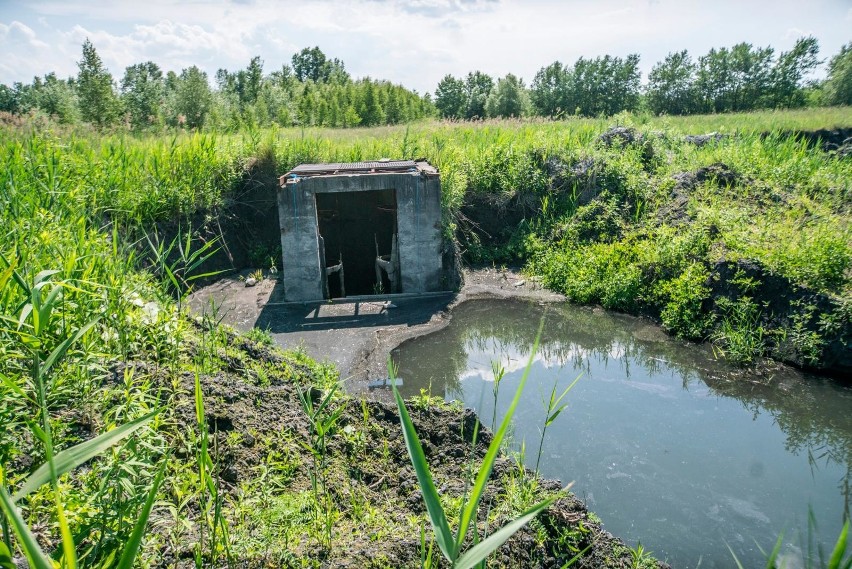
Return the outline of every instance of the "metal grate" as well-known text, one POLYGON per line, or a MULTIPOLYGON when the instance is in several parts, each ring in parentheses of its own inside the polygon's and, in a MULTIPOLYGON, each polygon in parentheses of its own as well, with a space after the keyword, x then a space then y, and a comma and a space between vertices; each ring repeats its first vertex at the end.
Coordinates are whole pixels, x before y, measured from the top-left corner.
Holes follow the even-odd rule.
POLYGON ((417 164, 413 161, 409 160, 386 160, 382 161, 375 161, 344 163, 312 164, 302 164, 293 169, 290 173, 298 176, 323 175, 338 173, 356 173, 358 172, 369 173, 410 171, 417 168, 417 164))

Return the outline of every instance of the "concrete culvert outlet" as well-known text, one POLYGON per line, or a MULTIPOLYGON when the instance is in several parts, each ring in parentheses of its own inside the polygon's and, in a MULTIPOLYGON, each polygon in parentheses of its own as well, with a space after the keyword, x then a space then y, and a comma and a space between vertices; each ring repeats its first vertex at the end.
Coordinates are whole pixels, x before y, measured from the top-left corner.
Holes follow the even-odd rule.
POLYGON ((447 283, 458 281, 451 273, 457 268, 444 266, 444 246, 441 229, 441 190, 438 170, 424 160, 381 160, 369 162, 300 165, 280 178, 278 200, 282 250, 282 283, 285 302, 300 302, 378 294, 437 292, 448 288, 447 283))

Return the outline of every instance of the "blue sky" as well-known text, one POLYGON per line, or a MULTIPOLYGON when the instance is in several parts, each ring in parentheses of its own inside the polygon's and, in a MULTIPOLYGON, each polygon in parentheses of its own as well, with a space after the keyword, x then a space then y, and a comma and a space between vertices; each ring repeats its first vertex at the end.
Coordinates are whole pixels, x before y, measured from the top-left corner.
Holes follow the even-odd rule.
POLYGON ((76 74, 83 40, 88 36, 117 81, 130 64, 152 60, 168 71, 197 64, 211 76, 221 67, 233 71, 247 66, 252 56, 261 55, 267 74, 285 64, 300 48, 318 45, 328 56, 342 59, 353 76, 387 79, 421 92, 432 91, 447 72, 459 76, 477 69, 498 77, 513 72, 529 83, 538 69, 556 60, 571 64, 580 56, 640 54, 643 74, 668 53, 687 48, 695 58, 713 47, 729 46, 742 41, 783 51, 790 49, 798 37, 811 34, 819 40, 823 60, 838 52, 843 44, 852 41, 852 1, 848 0, 694 0, 603 0, 595 2, 544 0, 321 0, 283 1, 261 0, 113 0, 109 3, 74 0, 34 0, 26 2, 0 1, 0 83, 30 82, 33 76, 55 71, 61 78, 76 74))

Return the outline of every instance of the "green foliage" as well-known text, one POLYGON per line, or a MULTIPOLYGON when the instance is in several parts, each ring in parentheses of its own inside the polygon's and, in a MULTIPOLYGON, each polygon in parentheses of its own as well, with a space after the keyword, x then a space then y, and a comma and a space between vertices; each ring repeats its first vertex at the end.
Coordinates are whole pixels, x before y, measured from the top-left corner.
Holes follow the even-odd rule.
POLYGON ((694 263, 676 278, 660 282, 659 287, 660 302, 663 306, 661 313, 661 319, 665 327, 680 337, 692 339, 703 339, 709 330, 713 320, 713 315, 707 311, 704 305, 709 297, 710 290, 707 284, 709 275, 705 267, 698 263, 694 263))
POLYGON ((6 90, 6 96, 10 98, 6 104, 0 104, 10 112, 20 113, 40 111, 50 116, 62 124, 72 124, 80 119, 79 102, 73 80, 59 80, 53 72, 45 75, 43 79, 35 77, 31 85, 16 84, 16 90, 6 90))
MULTIPOLYGON (((211 90, 206 73, 193 64, 179 73, 169 72, 164 76, 157 64, 151 61, 127 66, 120 85, 120 97, 116 95, 112 78, 91 43, 86 39, 77 79, 58 80, 54 73, 35 78, 31 84, 0 85, 0 110, 16 114, 42 112, 61 123, 74 124, 81 118, 100 127, 115 126, 123 115, 126 119, 126 126, 135 131, 166 125, 179 129, 212 129, 229 131, 275 125, 291 126, 295 125, 345 127, 406 123, 432 114, 433 107, 429 98, 389 82, 368 79, 353 81, 340 60, 327 58, 318 47, 303 50, 293 56, 293 67, 285 65, 267 76, 263 75, 263 62, 259 56, 253 57, 246 69, 230 72, 225 69, 218 70, 215 77, 218 90, 211 90)), ((480 112, 490 88, 489 77, 471 73, 468 88, 472 112, 480 112)))
POLYGON ((569 246, 560 251, 543 253, 540 258, 534 260, 531 266, 534 271, 542 273, 547 286, 564 293, 571 300, 584 304, 599 303, 606 308, 632 312, 638 308, 642 289, 642 274, 636 261, 636 250, 631 244, 619 243, 595 243, 583 248, 569 246))
POLYGON ((193 245, 193 232, 190 228, 184 232, 179 231, 169 244, 159 241, 155 233, 154 240, 149 236, 145 236, 150 247, 156 269, 160 277, 171 285, 179 301, 179 306, 191 291, 193 282, 199 279, 216 275, 222 271, 210 271, 206 273, 197 273, 199 268, 218 251, 217 238, 203 242, 195 249, 193 245))
POLYGON ((490 76, 480 71, 468 73, 465 82, 465 89, 466 103, 464 117, 469 120, 474 119, 481 119, 486 117, 486 105, 488 97, 494 87, 494 81, 490 76))
POLYGON ((545 410, 545 418, 541 433, 534 471, 538 474, 541 455, 542 455, 543 445, 547 430, 549 427, 558 417, 567 406, 568 402, 562 403, 562 401, 579 380, 582 375, 578 375, 573 382, 566 387, 558 396, 556 394, 557 382, 554 382, 550 395, 544 406, 545 410))
POLYGON ((678 52, 669 53, 664 60, 654 65, 649 74, 648 83, 646 91, 648 108, 655 114, 685 115, 697 112, 699 108, 699 99, 695 84, 695 76, 697 67, 686 50, 678 52))
POLYGON ((272 346, 274 343, 272 336, 269 330, 255 327, 245 334, 247 338, 262 346, 272 346))
POLYGON ((336 509, 328 484, 328 468, 329 464, 328 443, 338 429, 338 422, 344 409, 334 402, 340 385, 336 383, 324 394, 312 391, 298 390, 299 400, 309 422, 309 443, 303 443, 312 456, 311 484, 314 500, 313 521, 318 530, 319 545, 327 549, 331 546, 336 509))
POLYGON ((642 546, 640 541, 635 548, 631 548, 630 550, 632 565, 632 569, 640 569, 646 567, 656 567, 656 562, 653 558, 653 554, 642 546))
POLYGON ((540 69, 536 74, 531 85, 530 94, 531 102, 537 114, 547 117, 559 118, 572 111, 568 108, 570 104, 569 82, 571 70, 566 68, 558 60, 553 63, 540 69))
POLYGON ((823 90, 825 103, 832 105, 852 105, 852 43, 843 45, 840 51, 830 59, 828 67, 828 76, 823 86, 823 90))
POLYGON ((208 81, 207 74, 194 65, 183 70, 180 75, 167 83, 169 94, 171 110, 170 120, 173 125, 182 126, 191 129, 201 129, 204 125, 212 103, 212 95, 208 81))
POLYGON ((503 78, 499 79, 496 85, 491 91, 486 101, 485 108, 486 114, 490 117, 500 117, 504 118, 525 116, 529 114, 529 99, 522 80, 512 74, 508 74, 503 78))
POLYGON ((345 71, 344 64, 339 59, 328 60, 324 53, 316 46, 313 48, 305 48, 292 57, 293 70, 297 79, 303 82, 310 80, 316 83, 326 82, 334 78, 348 79, 348 75, 345 71))
POLYGON ((442 118, 459 119, 464 117, 467 103, 463 81, 447 74, 438 84, 435 95, 435 104, 442 118))
POLYGON ((750 364, 764 355, 766 344, 764 338, 765 331, 761 321, 761 308, 750 298, 745 296, 733 301, 723 298, 718 300, 717 303, 722 312, 722 319, 720 327, 713 336, 714 344, 728 360, 736 364, 743 365, 750 364))
POLYGON ((573 114, 585 116, 613 115, 619 112, 636 110, 639 101, 640 75, 638 67, 639 59, 638 54, 631 54, 624 59, 607 55, 593 59, 579 58, 573 67, 564 66, 558 61, 540 70, 533 80, 531 97, 537 111, 544 116, 558 117, 573 114))
MULTIPOLYGON (((10 522, 19 544, 31 566, 47 568, 53 565, 34 537, 15 504, 45 485, 50 486, 60 533, 61 558, 64 565, 73 568, 77 566, 78 558, 77 546, 71 531, 66 502, 60 489, 60 477, 80 465, 101 454, 152 420, 157 411, 57 453, 53 426, 50 415, 48 393, 57 383, 53 376, 71 350, 96 325, 97 319, 72 332, 64 327, 63 291, 71 285, 66 282, 52 282, 50 278, 59 271, 41 271, 29 286, 11 264, 3 275, 14 275, 14 279, 3 276, 3 287, 11 282, 18 286, 29 298, 19 305, 16 319, 0 312, 0 320, 7 324, 17 322, 16 329, 3 331, 21 344, 20 354, 30 361, 30 377, 23 388, 4 376, 4 383, 18 396, 35 408, 41 422, 28 422, 32 435, 43 445, 46 462, 23 480, 17 492, 10 497, 4 483, 0 488, 0 508, 4 515, 4 521, 10 522)), ((119 567, 132 567, 151 508, 162 478, 162 468, 135 523, 131 538, 124 550, 119 567)), ((5 481, 5 467, 0 466, 2 472, 5 481)))
POLYGON ((817 58, 819 49, 817 40, 813 36, 798 39, 792 50, 788 52, 782 52, 778 58, 772 70, 772 82, 771 97, 776 107, 785 107, 789 108, 800 107, 806 104, 805 90, 803 88, 805 77, 821 63, 817 58))
POLYGON ((486 452, 472 487, 463 499, 456 534, 452 532, 435 486, 420 442, 403 400, 397 388, 394 365, 390 360, 388 366, 406 445, 420 488, 432 526, 435 540, 441 551, 454 569, 469 569, 477 566, 510 537, 555 501, 555 497, 540 502, 480 542, 476 530, 479 504, 499 453, 530 371, 538 345, 540 329, 528 362, 514 397, 486 452), (462 550, 469 530, 474 536, 474 545, 466 550, 462 550))
POLYGON ((82 119, 101 127, 112 124, 117 120, 120 109, 120 104, 113 90, 113 80, 111 75, 104 66, 92 43, 87 38, 82 47, 82 59, 78 63, 79 71, 76 84, 82 119))
POLYGON ((128 115, 132 128, 138 130, 157 125, 162 118, 161 108, 165 99, 165 85, 163 75, 158 65, 153 62, 149 61, 144 63, 136 64, 127 67, 121 82, 121 100, 128 115))

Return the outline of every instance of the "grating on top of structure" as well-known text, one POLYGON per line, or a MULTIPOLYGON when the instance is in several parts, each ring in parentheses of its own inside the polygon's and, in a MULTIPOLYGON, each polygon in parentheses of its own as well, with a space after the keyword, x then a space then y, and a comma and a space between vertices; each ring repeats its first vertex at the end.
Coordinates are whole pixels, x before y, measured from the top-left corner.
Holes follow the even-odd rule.
POLYGON ((384 160, 382 161, 375 161, 344 163, 312 164, 302 164, 293 169, 289 174, 298 176, 325 175, 340 173, 372 173, 409 171, 417 168, 417 164, 411 160, 384 160))

